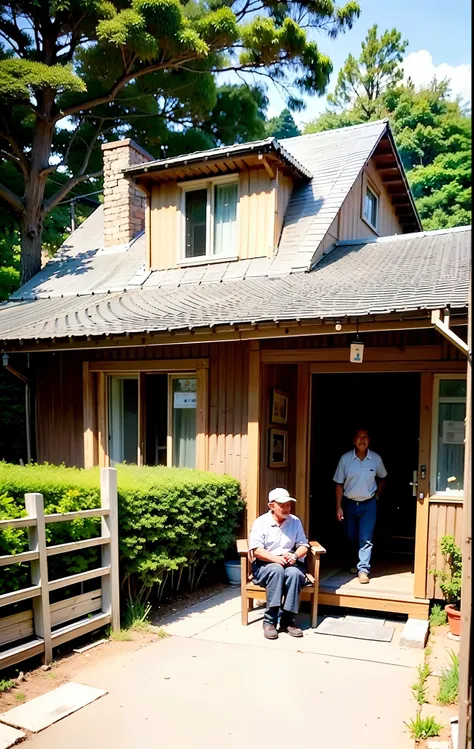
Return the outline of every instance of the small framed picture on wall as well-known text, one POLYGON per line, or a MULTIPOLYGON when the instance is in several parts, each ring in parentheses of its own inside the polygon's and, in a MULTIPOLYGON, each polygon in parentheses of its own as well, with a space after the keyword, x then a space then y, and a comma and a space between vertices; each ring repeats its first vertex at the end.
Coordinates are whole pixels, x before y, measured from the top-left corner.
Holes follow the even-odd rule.
POLYGON ((272 389, 271 406, 271 416, 270 420, 272 423, 283 424, 287 425, 288 419, 288 396, 284 393, 276 389, 272 389))
POLYGON ((270 468, 282 468, 287 467, 288 459, 288 432, 284 430, 270 428, 269 433, 269 457, 268 464, 270 468))

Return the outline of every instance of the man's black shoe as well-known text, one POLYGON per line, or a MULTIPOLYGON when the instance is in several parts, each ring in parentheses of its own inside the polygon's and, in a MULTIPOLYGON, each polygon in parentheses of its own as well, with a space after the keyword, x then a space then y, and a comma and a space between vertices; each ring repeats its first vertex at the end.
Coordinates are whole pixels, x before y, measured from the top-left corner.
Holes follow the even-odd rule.
POLYGON ((293 637, 303 637, 303 633, 301 629, 294 624, 294 620, 292 619, 281 619, 279 631, 287 633, 293 637))
POLYGON ((264 623, 263 628, 264 632, 264 636, 265 638, 273 640, 278 638, 278 633, 276 627, 272 624, 268 623, 264 623))

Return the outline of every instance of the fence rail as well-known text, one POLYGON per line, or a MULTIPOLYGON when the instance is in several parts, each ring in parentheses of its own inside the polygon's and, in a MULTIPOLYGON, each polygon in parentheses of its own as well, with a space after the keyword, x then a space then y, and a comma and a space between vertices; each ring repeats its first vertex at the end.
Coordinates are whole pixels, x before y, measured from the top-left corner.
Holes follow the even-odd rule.
POLYGON ((45 515, 43 496, 37 492, 24 495, 27 518, 0 520, 0 532, 8 528, 28 528, 29 551, 0 557, 0 567, 13 564, 29 562, 31 566, 31 586, 13 592, 0 595, 0 608, 29 599, 32 603, 32 610, 0 617, 0 670, 40 653, 45 663, 51 662, 53 648, 108 624, 116 631, 120 629, 118 547, 117 473, 114 468, 102 468, 100 475, 101 508, 80 511, 45 515), (101 566, 92 570, 52 580, 48 579, 48 557, 99 546, 101 547, 101 566), (48 524, 92 517, 101 517, 101 536, 47 547, 45 530, 48 524), (50 604, 49 597, 50 592, 92 579, 100 579, 101 587, 86 593, 50 604))

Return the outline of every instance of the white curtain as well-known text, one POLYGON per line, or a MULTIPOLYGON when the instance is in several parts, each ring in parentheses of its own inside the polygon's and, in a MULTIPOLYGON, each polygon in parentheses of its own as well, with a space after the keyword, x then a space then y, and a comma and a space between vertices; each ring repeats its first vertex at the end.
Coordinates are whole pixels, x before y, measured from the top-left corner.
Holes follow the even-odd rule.
POLYGON ((216 185, 215 189, 214 212, 214 255, 231 255, 236 253, 236 214, 238 194, 238 183, 232 183, 230 184, 216 185))
POLYGON ((195 378, 175 378, 173 382, 173 430, 172 434, 173 444, 172 448, 173 454, 173 466, 180 467, 195 468, 196 464, 196 387, 197 383, 195 378))

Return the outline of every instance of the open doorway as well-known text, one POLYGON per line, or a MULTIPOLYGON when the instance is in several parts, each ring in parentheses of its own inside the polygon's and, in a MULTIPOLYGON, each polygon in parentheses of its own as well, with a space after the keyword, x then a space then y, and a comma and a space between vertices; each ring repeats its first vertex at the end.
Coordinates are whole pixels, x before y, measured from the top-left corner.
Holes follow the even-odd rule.
POLYGON ((416 497, 413 492, 413 472, 418 466, 420 406, 420 375, 416 373, 349 373, 313 375, 312 390, 310 484, 310 536, 318 540, 328 551, 323 565, 334 570, 341 566, 345 540, 342 524, 335 518, 335 488, 333 477, 340 456, 351 449, 353 431, 357 428, 368 428, 373 436, 370 448, 381 455, 388 473, 385 493, 379 502, 372 560, 373 565, 392 565, 407 572, 413 572, 416 517, 416 497))

